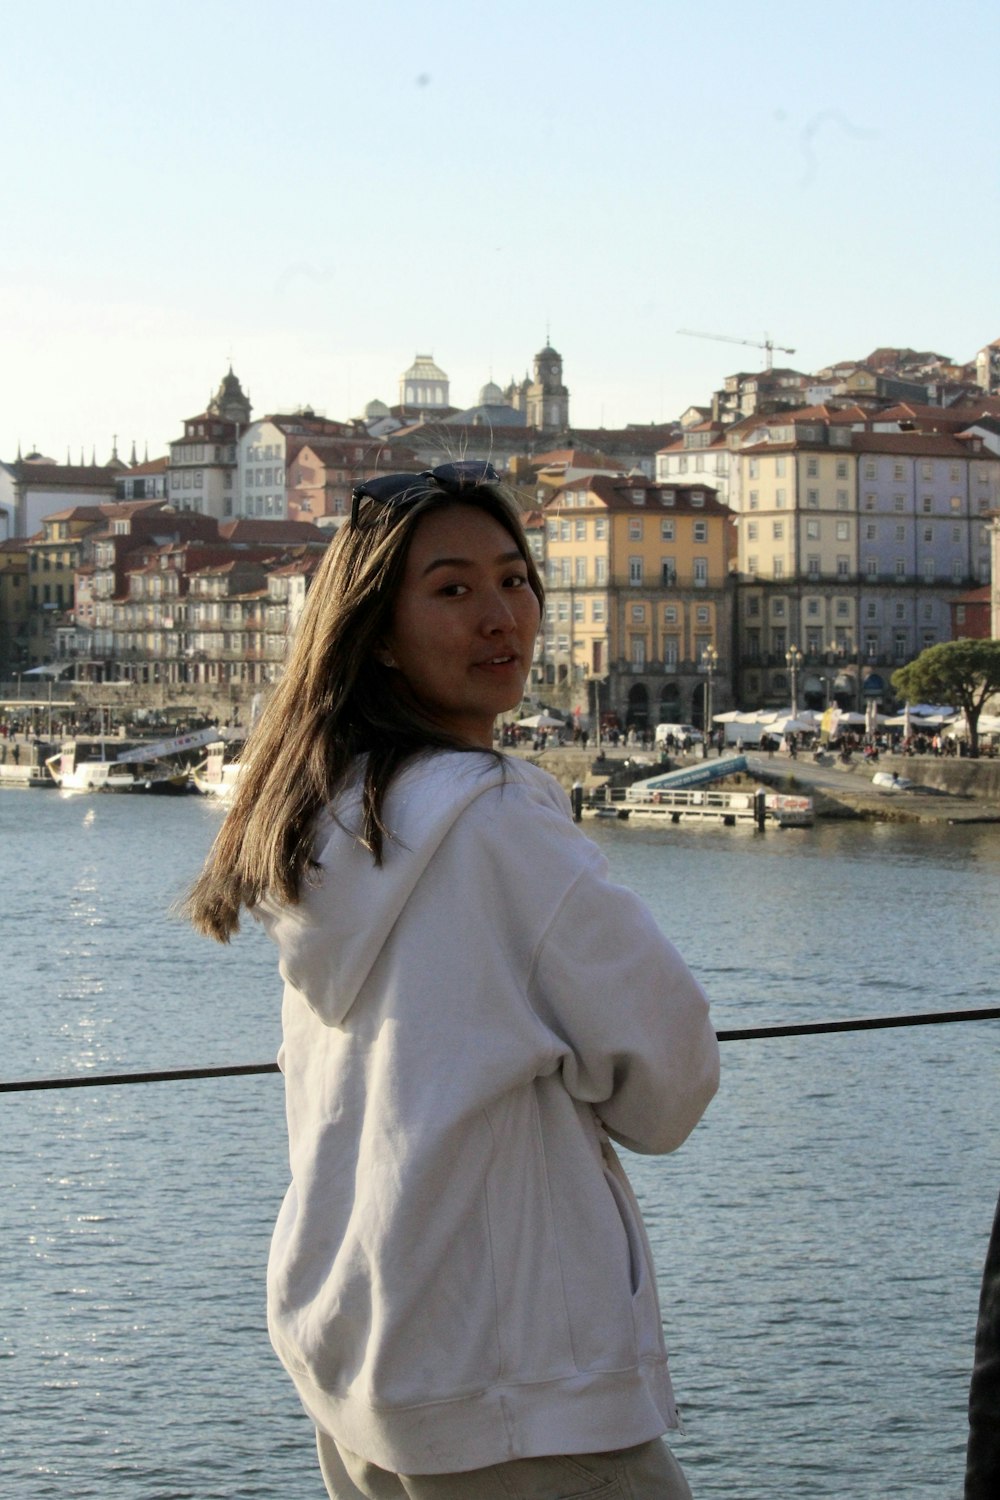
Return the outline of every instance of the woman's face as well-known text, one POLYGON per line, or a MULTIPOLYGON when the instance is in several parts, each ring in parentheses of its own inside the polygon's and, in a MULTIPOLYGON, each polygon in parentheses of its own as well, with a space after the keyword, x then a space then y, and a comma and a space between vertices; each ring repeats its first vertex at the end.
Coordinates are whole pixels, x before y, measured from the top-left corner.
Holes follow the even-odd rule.
POLYGON ((418 522, 411 543, 389 633, 378 656, 401 678, 401 685, 437 725, 465 743, 490 748, 495 717, 521 703, 540 618, 539 603, 528 581, 528 568, 510 533, 491 516, 473 506, 457 504, 433 511, 418 522))

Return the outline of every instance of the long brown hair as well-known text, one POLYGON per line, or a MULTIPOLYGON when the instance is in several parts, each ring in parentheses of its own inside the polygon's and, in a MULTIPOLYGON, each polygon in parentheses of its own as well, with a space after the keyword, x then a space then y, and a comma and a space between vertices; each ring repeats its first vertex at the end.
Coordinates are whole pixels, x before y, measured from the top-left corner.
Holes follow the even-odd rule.
POLYGON ((389 627, 414 532, 424 515, 449 505, 467 505, 486 512, 511 535, 527 566, 528 582, 542 606, 544 588, 528 547, 516 501, 501 485, 480 483, 455 495, 426 484, 412 504, 365 507, 358 523, 342 526, 316 573, 290 649, 286 667, 248 737, 232 805, 201 872, 184 903, 184 911, 198 931, 225 943, 238 928, 241 909, 254 907, 265 897, 295 904, 311 855, 316 812, 335 799, 351 776, 358 756, 366 756, 362 796, 362 838, 380 865, 387 831, 383 819, 384 800, 393 779, 410 758, 431 748, 468 749, 434 725, 408 697, 395 691, 392 674, 375 655, 389 627))

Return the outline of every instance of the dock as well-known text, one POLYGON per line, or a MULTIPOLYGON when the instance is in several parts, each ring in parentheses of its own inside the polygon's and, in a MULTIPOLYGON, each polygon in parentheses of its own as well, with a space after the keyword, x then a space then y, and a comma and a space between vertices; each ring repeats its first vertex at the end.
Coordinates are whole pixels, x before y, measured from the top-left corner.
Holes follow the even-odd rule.
POLYGON ((730 828, 745 823, 763 829, 769 825, 780 827, 810 827, 815 822, 812 798, 766 791, 762 789, 721 790, 694 788, 665 789, 648 791, 640 785, 627 788, 602 787, 592 790, 582 803, 582 811, 603 818, 630 819, 677 824, 682 822, 717 823, 730 828))

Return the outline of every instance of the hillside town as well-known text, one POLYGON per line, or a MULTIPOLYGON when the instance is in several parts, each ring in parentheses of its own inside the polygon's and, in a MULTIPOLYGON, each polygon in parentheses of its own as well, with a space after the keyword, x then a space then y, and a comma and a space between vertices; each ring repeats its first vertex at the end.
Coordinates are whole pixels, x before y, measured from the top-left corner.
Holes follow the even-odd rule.
POLYGON ((562 357, 548 340, 521 381, 486 382, 471 405, 454 405, 448 376, 430 355, 418 354, 399 379, 396 403, 373 398, 359 418, 332 419, 310 408, 258 416, 232 367, 202 411, 182 419, 165 455, 121 456, 54 459, 35 450, 0 463, 0 680, 21 689, 34 678, 91 687, 123 684, 160 705, 206 694, 239 706, 280 675, 286 644, 328 540, 348 515, 353 484, 373 472, 419 471, 453 457, 489 459, 516 490, 547 586, 546 614, 532 670, 532 694, 552 707, 645 730, 660 722, 703 726, 720 710, 788 706, 855 709, 892 700, 891 674, 932 645, 960 637, 1000 637, 1000 338, 962 364, 931 352, 887 348, 810 373, 773 366, 774 344, 765 342, 766 370, 731 374, 705 404, 693 404, 672 423, 593 429, 573 426, 562 357))

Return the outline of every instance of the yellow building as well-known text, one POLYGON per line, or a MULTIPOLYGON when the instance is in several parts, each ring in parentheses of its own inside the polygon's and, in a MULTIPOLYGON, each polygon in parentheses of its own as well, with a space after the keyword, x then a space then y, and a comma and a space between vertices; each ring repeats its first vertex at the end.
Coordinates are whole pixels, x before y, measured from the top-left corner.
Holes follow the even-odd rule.
POLYGON ((107 524, 108 512, 100 506, 75 506, 43 517, 41 531, 27 541, 28 566, 29 614, 28 652, 32 664, 44 663, 54 654, 56 628, 71 621, 74 604, 74 576, 81 559, 82 537, 107 524))
POLYGON ((652 728, 657 722, 703 722, 709 676, 713 677, 715 712, 728 704, 731 621, 729 572, 733 532, 731 513, 707 486, 655 483, 643 477, 591 475, 567 483, 544 505, 547 602, 540 663, 543 680, 563 707, 615 715, 622 727, 652 728))
POLYGON ((9 679, 27 663, 28 605, 28 556, 26 542, 22 539, 10 538, 0 544, 0 679, 9 679))

